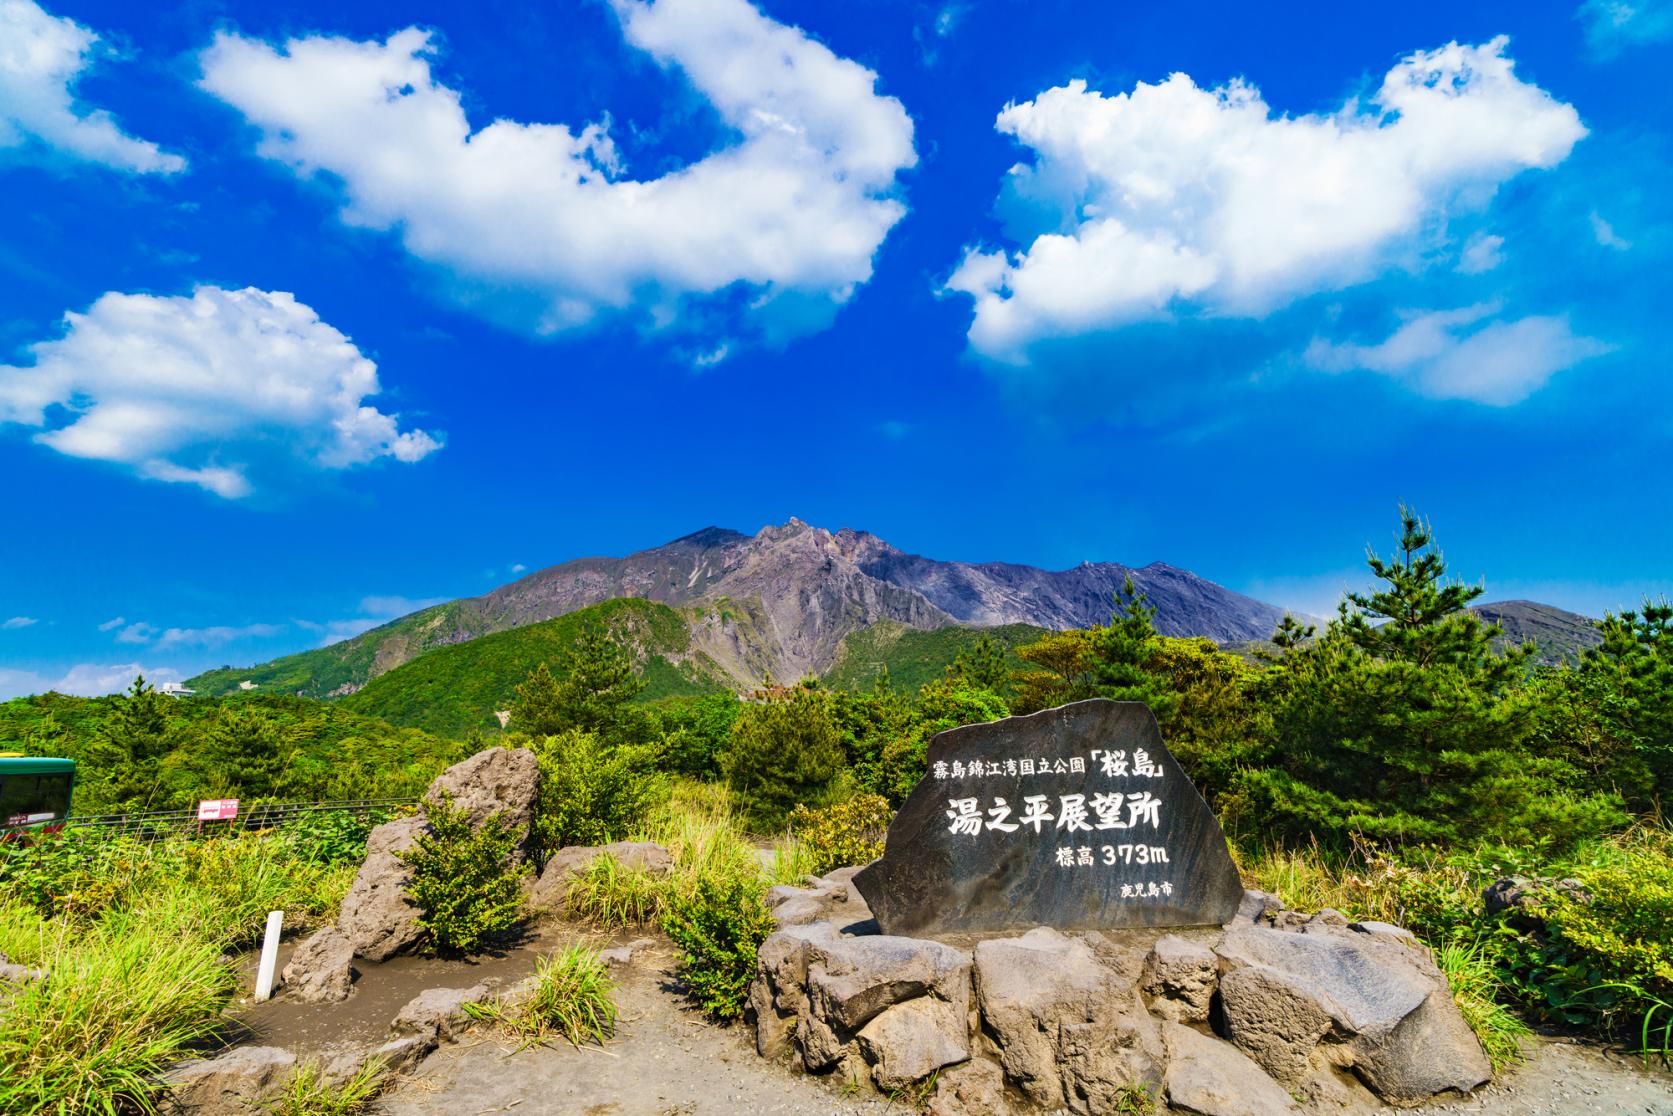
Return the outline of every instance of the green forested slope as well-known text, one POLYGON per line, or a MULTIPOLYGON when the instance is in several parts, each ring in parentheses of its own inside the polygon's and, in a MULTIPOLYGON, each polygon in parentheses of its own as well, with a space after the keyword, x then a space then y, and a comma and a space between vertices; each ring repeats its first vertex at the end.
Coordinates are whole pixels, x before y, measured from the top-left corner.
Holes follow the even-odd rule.
POLYGON ((462 736, 473 729, 491 731, 500 728, 494 711, 511 708, 516 688, 542 661, 555 671, 584 623, 602 623, 631 654, 647 684, 640 701, 728 689, 736 685, 705 656, 692 653, 689 624, 682 612, 655 602, 630 598, 609 601, 550 620, 427 651, 419 657, 376 678, 340 702, 345 707, 388 720, 393 724, 414 726, 445 735, 462 736))
POLYGON ((833 688, 868 688, 885 669, 894 688, 914 692, 918 687, 941 676, 962 651, 972 648, 985 634, 1004 650, 1006 666, 1014 670, 1026 665, 1014 655, 1015 648, 1044 636, 1045 630, 1025 623, 986 628, 952 626, 930 630, 914 629, 901 624, 887 622, 852 633, 844 639, 835 662, 824 678, 833 688))

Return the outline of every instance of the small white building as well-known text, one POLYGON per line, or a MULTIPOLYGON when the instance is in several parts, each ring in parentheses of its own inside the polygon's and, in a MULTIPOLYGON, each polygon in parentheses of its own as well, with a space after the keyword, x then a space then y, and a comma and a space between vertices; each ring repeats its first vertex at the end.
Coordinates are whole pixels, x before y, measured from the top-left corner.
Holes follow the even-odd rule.
POLYGON ((161 695, 171 697, 187 697, 195 695, 195 690, 186 687, 180 683, 171 681, 162 683, 156 687, 156 692, 161 695))

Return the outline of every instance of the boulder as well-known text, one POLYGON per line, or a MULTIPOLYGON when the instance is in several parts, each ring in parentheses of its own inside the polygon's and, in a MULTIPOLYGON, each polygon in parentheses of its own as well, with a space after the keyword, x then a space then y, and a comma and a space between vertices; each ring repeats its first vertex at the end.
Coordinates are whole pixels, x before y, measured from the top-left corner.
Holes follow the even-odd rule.
POLYGON ((823 877, 812 879, 810 886, 803 888, 780 885, 769 890, 765 901, 779 926, 805 925, 825 921, 835 921, 847 926, 872 919, 871 912, 852 881, 859 868, 841 868, 823 877))
POLYGON ((1301 1111, 1290 1094, 1233 1045, 1171 1021, 1161 1026, 1168 1055, 1166 1078, 1167 1100, 1172 1109, 1202 1116, 1290 1116, 1301 1111))
POLYGON ((647 949, 654 947, 655 943, 653 939, 636 939, 625 945, 602 950, 599 955, 601 960, 610 965, 627 965, 633 962, 635 955, 647 949))
POLYGON ((1121 982, 1101 963, 1087 943, 1042 926, 1018 938, 983 941, 974 952, 975 988, 984 1030, 998 1048, 998 1059, 1007 1079, 1034 1103, 1049 1108, 1064 1106, 1077 1113, 1115 1111, 1136 1085, 1154 1095, 1161 1087, 1164 1053, 1155 1022, 1146 1012, 1134 985, 1121 982))
POLYGON ((447 769, 431 783, 424 796, 426 803, 439 801, 444 792, 452 797, 455 806, 465 812, 473 828, 478 828, 493 814, 500 814, 516 829, 526 832, 532 823, 539 787, 539 765, 535 753, 529 749, 495 747, 486 749, 447 769))
POLYGON ((381 1065, 386 1074, 393 1075, 402 1073, 417 1065, 437 1044, 435 1039, 417 1035, 409 1035, 374 1046, 349 1045, 330 1051, 321 1061, 322 1074, 327 1082, 334 1085, 340 1085, 350 1080, 368 1064, 375 1061, 381 1065))
POLYGON ((347 998, 351 990, 354 945, 336 927, 328 927, 315 933, 298 946, 281 973, 282 985, 288 995, 305 1003, 336 1003, 347 998))
POLYGON ((463 1010, 466 1004, 482 1002, 489 996, 486 985, 479 984, 466 988, 436 988, 425 990, 404 1005, 391 1023, 391 1032, 396 1037, 415 1036, 432 1040, 451 1040, 470 1025, 471 1017, 463 1010))
POLYGON ((1005 1091, 1003 1072, 997 1064, 984 1058, 976 1058, 951 1068, 939 1075, 927 1108, 928 1116, 1005 1116, 1016 1111, 1005 1091))
POLYGON ((563 908, 570 886, 599 855, 613 855, 625 868, 642 870, 657 876, 667 875, 672 870, 672 860, 666 848, 654 842, 619 842, 600 846, 574 846, 561 849, 550 857, 539 875, 531 880, 527 896, 530 907, 555 910, 563 908))
POLYGON ((296 1056, 283 1048, 242 1046, 234 1048, 214 1057, 189 1061, 171 1069, 162 1077, 173 1103, 180 1111, 214 1116, 255 1108, 280 1090, 296 1066, 296 1056))
POLYGON ((1316 919, 1295 932, 1251 926, 1228 932, 1216 950, 1226 971, 1220 985, 1226 1035, 1282 1084, 1297 1085, 1328 1063, 1349 1068, 1386 1101, 1407 1104, 1444 1091, 1467 1092, 1491 1078, 1491 1064, 1454 1004, 1447 982, 1426 951, 1393 934, 1358 931, 1316 919))
POLYGON ((1174 1022, 1201 1022, 1208 1020, 1211 1001, 1218 982, 1218 961, 1212 950, 1205 946, 1174 935, 1167 935, 1159 939, 1146 957, 1141 982, 1141 990, 1151 998, 1151 1012, 1174 1022))
POLYGON ((19 986, 43 979, 47 976, 46 970, 0 960, 0 984, 14 986, 19 986))
POLYGON ((857 1039, 865 1059, 872 1067, 873 1079, 878 1088, 887 1091, 903 1088, 922 1080, 941 1068, 967 1060, 970 1056, 968 1004, 957 1006, 927 995, 887 1008, 858 1031, 857 1039))
POLYGON ((412 946, 423 933, 418 922, 420 911, 404 890, 411 878, 410 870, 394 855, 412 848, 425 823, 417 816, 394 820, 374 828, 368 838, 367 855, 341 905, 337 926, 356 956, 380 962, 412 946))
POLYGON ((1538 906, 1540 892, 1555 893, 1588 905, 1593 900, 1582 881, 1573 878, 1557 879, 1541 877, 1508 876, 1495 881, 1481 892, 1487 915, 1495 915, 1508 911, 1512 913, 1513 921, 1524 926, 1537 924, 1537 919, 1531 909, 1538 906))
POLYGON ((814 1014, 841 1031, 856 1032, 887 1007, 929 994, 956 1007, 962 1017, 968 1013, 971 954, 932 940, 879 935, 853 936, 837 934, 811 948, 807 971, 808 1002, 814 1014))

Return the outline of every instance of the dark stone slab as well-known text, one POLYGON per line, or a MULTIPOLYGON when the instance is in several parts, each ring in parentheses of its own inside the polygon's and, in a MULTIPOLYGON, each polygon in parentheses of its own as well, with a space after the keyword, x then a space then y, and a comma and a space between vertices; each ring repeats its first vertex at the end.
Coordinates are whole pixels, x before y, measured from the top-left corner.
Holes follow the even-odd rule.
POLYGON ((1043 925, 1065 930, 1128 927, 1177 927, 1224 924, 1235 915, 1244 891, 1219 823, 1163 743, 1155 719, 1144 703, 1092 699, 1020 717, 945 731, 928 745, 928 769, 888 829, 885 855, 853 879, 884 933, 898 935, 1009 930, 1043 925))

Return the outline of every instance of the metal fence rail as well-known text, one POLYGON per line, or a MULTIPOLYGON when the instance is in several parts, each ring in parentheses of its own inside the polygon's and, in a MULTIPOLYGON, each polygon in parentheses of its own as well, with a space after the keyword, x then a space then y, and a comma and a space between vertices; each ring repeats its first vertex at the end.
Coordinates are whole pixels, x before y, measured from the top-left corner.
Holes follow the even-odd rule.
POLYGON ((381 800, 339 800, 297 803, 261 803, 242 808, 234 819, 199 822, 196 809, 104 815, 72 815, 65 822, 66 827, 96 830, 110 836, 130 836, 149 841, 173 836, 222 835, 229 833, 283 828, 302 819, 327 814, 348 814, 361 819, 385 816, 417 804, 418 799, 385 799, 381 800))

